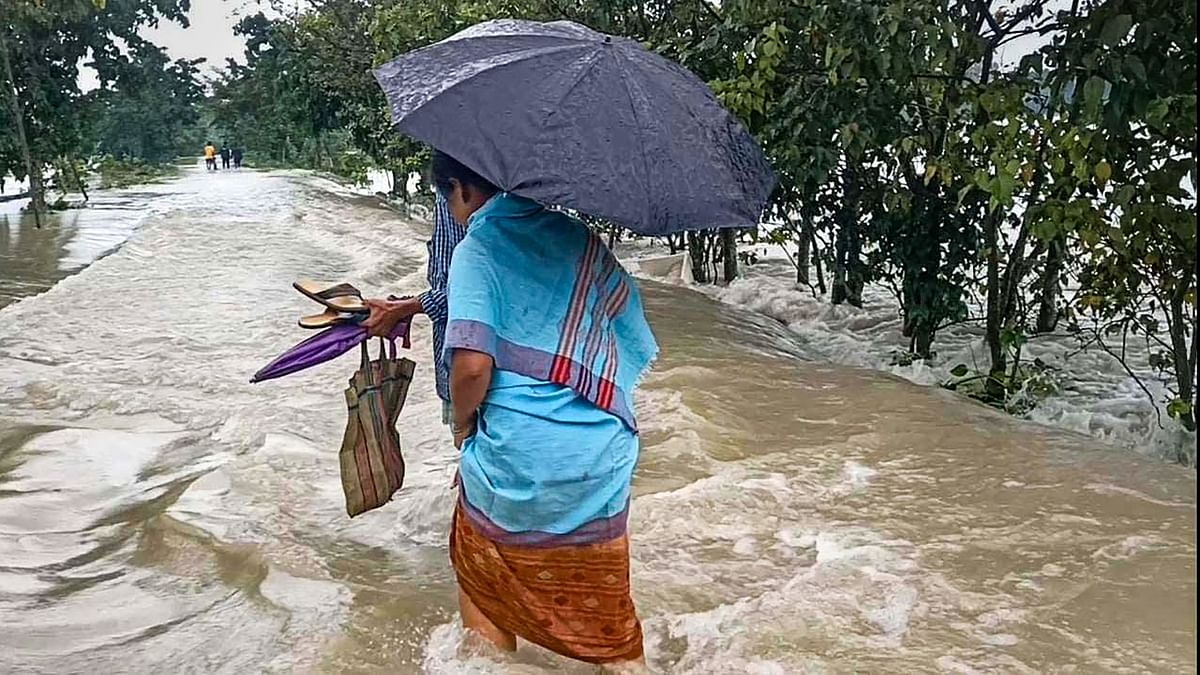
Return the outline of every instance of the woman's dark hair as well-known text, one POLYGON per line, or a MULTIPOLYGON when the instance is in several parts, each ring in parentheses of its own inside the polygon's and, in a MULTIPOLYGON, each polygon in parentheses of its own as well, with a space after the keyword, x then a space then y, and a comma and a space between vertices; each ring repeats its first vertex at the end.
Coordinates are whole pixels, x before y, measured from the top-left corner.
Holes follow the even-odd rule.
POLYGON ((489 195, 499 191, 497 187, 455 159, 440 150, 434 150, 431 161, 432 181, 438 190, 448 193, 452 190, 451 179, 455 179, 461 184, 473 187, 489 195))

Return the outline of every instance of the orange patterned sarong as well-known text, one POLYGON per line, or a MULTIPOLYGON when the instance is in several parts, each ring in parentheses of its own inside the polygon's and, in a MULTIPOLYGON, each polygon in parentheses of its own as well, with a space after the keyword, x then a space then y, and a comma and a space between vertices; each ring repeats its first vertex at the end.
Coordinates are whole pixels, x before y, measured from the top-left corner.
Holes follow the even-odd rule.
POLYGON ((460 587, 481 612, 500 628, 564 656, 591 663, 611 663, 636 660, 643 655, 642 630, 630 595, 629 548, 627 535, 604 543, 550 547, 522 547, 497 544, 479 534, 464 515, 461 503, 456 507, 450 541, 451 559, 460 587))

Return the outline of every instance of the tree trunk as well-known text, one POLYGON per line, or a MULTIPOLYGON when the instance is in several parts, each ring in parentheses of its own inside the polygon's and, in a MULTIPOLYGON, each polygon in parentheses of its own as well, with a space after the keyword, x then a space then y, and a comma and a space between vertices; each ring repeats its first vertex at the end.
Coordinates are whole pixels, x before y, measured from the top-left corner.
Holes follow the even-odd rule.
POLYGON ((30 188, 30 197, 31 201, 28 208, 33 211, 35 218, 35 224, 39 229, 41 225, 40 213, 44 212, 47 208, 45 198, 45 186, 43 177, 41 173, 41 169, 37 162, 30 160, 29 163, 33 168, 28 177, 30 188))
POLYGON ((847 165, 843 170, 843 202, 837 216, 838 230, 835 241, 835 264, 831 298, 833 305, 845 302, 857 307, 862 307, 863 276, 861 266, 861 245, 858 202, 861 192, 855 172, 847 165))
POLYGON ((859 224, 856 219, 847 219, 839 228, 835 242, 835 264, 831 300, 833 304, 847 303, 859 308, 863 306, 862 296, 865 283, 865 278, 861 256, 861 238, 859 230, 859 224))
POLYGON ((831 303, 837 305, 846 301, 848 294, 846 283, 846 264, 848 244, 844 225, 840 224, 834 240, 834 262, 833 277, 831 281, 831 303))
POLYGON ((914 326, 913 345, 913 352, 919 359, 927 359, 931 358, 933 354, 932 349, 935 333, 929 325, 924 323, 919 323, 914 326))
MULTIPOLYGON (((906 335, 910 335, 913 352, 918 358, 927 359, 932 356, 932 346, 941 317, 938 307, 942 290, 939 286, 938 277, 941 261, 941 250, 939 246, 933 244, 926 246, 916 247, 905 257, 902 284, 902 304, 906 313, 904 329, 906 335)), ((944 216, 942 200, 937 192, 922 185, 914 190, 915 198, 911 234, 913 241, 940 242, 941 221, 944 216)))
MULTIPOLYGON (((929 266, 934 260, 918 259, 909 262, 906 266, 903 283, 904 304, 906 313, 903 330, 904 335, 910 337, 911 350, 918 359, 929 359, 932 355, 932 345, 935 337, 937 322, 933 307, 937 291, 936 266, 929 266)), ((940 257, 939 251, 930 251, 930 257, 940 257)))
POLYGON ((851 305, 859 308, 863 306, 863 292, 865 284, 865 267, 862 261, 861 253, 862 247, 861 234, 861 224, 858 219, 856 210, 856 217, 850 228, 850 238, 849 242, 847 276, 846 280, 847 296, 846 300, 851 305))
POLYGON ((807 226, 802 225, 797 238, 797 247, 796 260, 797 282, 806 285, 810 284, 810 263, 812 256, 812 241, 811 234, 807 226))
MULTIPOLYGON (((1032 225, 1031 210, 1027 208, 1023 215, 1020 229, 1008 257, 1008 263, 1001 283, 1003 290, 1000 308, 1000 314, 1004 323, 1010 323, 1017 319, 1017 300, 1019 295, 1020 285, 1028 271, 1029 261, 1037 258, 1040 243, 1035 245, 1033 253, 1027 257, 1026 250, 1032 225)), ((1040 200, 1047 173, 1042 167, 1046 157, 1046 141, 1043 136, 1038 141, 1037 167, 1030 185, 1029 193, 1026 204, 1034 204, 1040 200)))
POLYGON ((1024 221, 1008 256, 1008 263, 1000 283, 1001 292, 999 308, 1003 323, 1010 323, 1017 320, 1017 299, 1019 295, 1020 285, 1028 270, 1026 251, 1030 226, 1029 218, 1025 216, 1024 221))
POLYGON ((688 244, 687 243, 687 235, 685 232, 681 232, 676 235, 672 236, 672 248, 675 253, 679 253, 687 251, 688 244))
POLYGON ((689 255, 691 259, 694 280, 699 283, 708 283, 710 279, 709 274, 707 256, 703 233, 691 231, 686 233, 686 241, 689 255))
POLYGON ((45 210, 44 190, 40 168, 34 160, 29 146, 25 128, 24 113, 16 86, 16 81, 9 57, 7 45, 6 29, 0 25, 0 58, 2 62, 6 79, 9 85, 6 89, 10 99, 10 105, 24 164, 29 181, 30 207, 34 215, 35 227, 41 229, 41 212, 45 210))
POLYGON ((1197 337, 1195 333, 1197 327, 1192 321, 1192 343, 1189 348, 1187 337, 1187 327, 1192 317, 1188 316, 1186 298, 1191 286, 1190 281, 1185 281, 1177 285, 1170 299, 1169 314, 1169 329, 1171 340, 1174 373, 1176 378, 1179 398, 1188 405, 1189 411, 1178 419, 1187 430, 1195 430, 1195 411, 1191 409, 1194 404, 1196 369, 1195 351, 1197 337))
POLYGON ((738 276, 737 239, 737 232, 733 229, 726 228, 720 231, 721 245, 723 261, 723 274, 725 283, 730 283, 735 280, 738 276))
POLYGON ((393 196, 399 196, 406 204, 410 201, 407 187, 407 178, 402 177, 396 169, 388 169, 391 176, 391 191, 393 196))
POLYGON ((823 272, 822 257, 821 251, 815 237, 815 233, 809 228, 809 241, 812 251, 812 260, 814 268, 813 270, 817 279, 817 285, 819 293, 823 295, 828 292, 823 272))
MULTIPOLYGON (((1005 351, 1001 339, 1002 324, 1006 322, 1006 317, 1001 315, 1004 304, 1004 290, 1001 286, 999 269, 1000 263, 998 228, 1000 219, 998 210, 984 215, 984 228, 987 251, 986 322, 986 340, 989 348, 990 362, 989 377, 986 382, 986 391, 989 397, 998 400, 1003 400, 1004 394, 1003 378, 1007 367, 1005 351)), ((1010 261, 1010 268, 1015 261, 1010 261)))
POLYGON ((1059 316, 1058 307, 1058 298, 1060 290, 1059 278, 1063 267, 1066 247, 1063 239, 1059 237, 1052 240, 1049 245, 1046 263, 1039 284, 1039 308, 1036 326, 1036 330, 1040 333, 1050 333, 1056 328, 1059 316))

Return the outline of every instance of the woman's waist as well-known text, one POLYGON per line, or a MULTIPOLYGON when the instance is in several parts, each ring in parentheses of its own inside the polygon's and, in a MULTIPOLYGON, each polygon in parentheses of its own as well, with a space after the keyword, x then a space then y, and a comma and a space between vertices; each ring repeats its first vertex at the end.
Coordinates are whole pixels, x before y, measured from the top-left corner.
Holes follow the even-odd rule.
POLYGON ((464 466, 461 482, 461 502, 468 516, 484 536, 497 542, 519 545, 552 545, 597 543, 623 535, 626 529, 630 499, 629 484, 617 481, 599 489, 570 490, 568 485, 530 489, 506 489, 490 483, 464 466))
POLYGON ((494 425, 516 426, 536 432, 543 429, 548 433, 562 433, 581 432, 614 435, 630 433, 615 415, 600 408, 571 389, 560 384, 538 381, 506 371, 495 371, 496 377, 480 409, 482 419, 494 425))
POLYGON ((551 490, 561 488, 572 492, 585 485, 597 487, 613 482, 628 482, 638 459, 639 449, 636 438, 600 436, 577 433, 571 436, 551 436, 511 433, 497 434, 494 427, 478 432, 462 446, 462 464, 465 470, 476 471, 491 483, 500 487, 551 490))

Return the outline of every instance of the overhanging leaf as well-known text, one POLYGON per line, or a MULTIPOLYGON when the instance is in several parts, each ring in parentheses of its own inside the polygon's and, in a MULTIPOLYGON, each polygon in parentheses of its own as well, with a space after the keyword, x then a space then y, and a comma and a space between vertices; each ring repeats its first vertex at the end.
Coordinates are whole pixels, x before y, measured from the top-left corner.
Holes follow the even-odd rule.
POLYGON ((1101 31, 1100 36, 1101 41, 1107 46, 1112 47, 1117 45, 1129 32, 1132 26, 1133 22, 1132 16, 1128 14, 1119 14, 1109 19, 1104 25, 1101 31))

